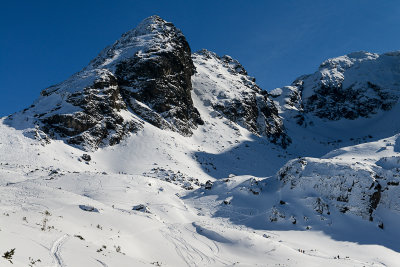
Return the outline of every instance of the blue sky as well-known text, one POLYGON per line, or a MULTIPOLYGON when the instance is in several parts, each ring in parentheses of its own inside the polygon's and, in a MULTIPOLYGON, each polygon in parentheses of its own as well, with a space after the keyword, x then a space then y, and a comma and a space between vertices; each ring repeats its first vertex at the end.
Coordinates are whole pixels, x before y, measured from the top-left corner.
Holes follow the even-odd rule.
POLYGON ((29 106, 39 95, 41 90, 51 85, 62 81, 82 68, 106 46, 114 42, 123 33, 133 28, 144 18, 154 14, 174 23, 186 36, 193 51, 205 48, 222 55, 228 54, 239 60, 264 89, 268 90, 289 84, 300 75, 314 72, 322 60, 355 51, 363 50, 380 53, 388 51, 400 50, 400 1, 344 0, 327 1, 323 0, 300 0, 270 1, 266 0, 238 1, 234 0, 194 1, 187 0, 177 1, 117 1, 88 0, 82 1, 3 1, 0 10, 0 89, 2 93, 0 100, 0 116, 4 116, 29 106))

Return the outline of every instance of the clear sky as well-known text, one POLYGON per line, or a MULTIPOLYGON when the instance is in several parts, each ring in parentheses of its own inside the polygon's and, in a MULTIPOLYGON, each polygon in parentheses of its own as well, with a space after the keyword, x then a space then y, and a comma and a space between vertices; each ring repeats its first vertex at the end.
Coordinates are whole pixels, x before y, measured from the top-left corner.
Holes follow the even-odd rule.
POLYGON ((256 0, 246 1, 229 0, 199 1, 185 0, 179 1, 169 0, 151 1, 89 0, 49 1, 41 0, 33 1, 3 0, 0 9, 0 89, 2 93, 0 99, 0 116, 4 116, 27 107, 38 97, 41 90, 51 85, 62 81, 82 68, 106 46, 113 43, 123 33, 133 28, 144 18, 156 14, 173 23, 184 32, 193 51, 205 48, 221 55, 227 54, 239 60, 251 75, 256 77, 259 85, 266 90, 289 84, 300 75, 314 72, 320 63, 327 58, 343 55, 349 52, 363 50, 380 53, 388 51, 400 50, 400 1, 356 0, 256 0))

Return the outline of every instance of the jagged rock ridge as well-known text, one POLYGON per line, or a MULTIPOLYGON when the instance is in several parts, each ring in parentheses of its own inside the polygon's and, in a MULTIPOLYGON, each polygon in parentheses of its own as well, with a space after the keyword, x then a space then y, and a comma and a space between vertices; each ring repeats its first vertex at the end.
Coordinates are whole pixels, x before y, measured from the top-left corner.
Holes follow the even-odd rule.
POLYGON ((268 93, 260 88, 255 82, 255 78, 249 76, 244 68, 237 60, 233 59, 229 56, 220 57, 214 53, 206 50, 202 50, 192 56, 196 66, 197 72, 193 77, 194 91, 206 105, 211 107, 216 111, 223 116, 247 129, 251 132, 258 135, 265 136, 274 143, 278 144, 283 147, 287 147, 291 143, 291 139, 286 133, 283 123, 278 113, 278 109, 270 98, 268 93))

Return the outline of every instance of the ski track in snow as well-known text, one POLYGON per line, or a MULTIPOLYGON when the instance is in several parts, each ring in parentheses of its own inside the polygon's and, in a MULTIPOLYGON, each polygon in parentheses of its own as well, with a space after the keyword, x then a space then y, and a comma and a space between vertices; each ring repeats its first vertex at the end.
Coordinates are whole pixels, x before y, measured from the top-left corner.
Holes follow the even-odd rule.
MULTIPOLYGON (((209 256, 205 253, 196 247, 195 244, 191 244, 186 240, 182 236, 182 232, 178 229, 172 226, 168 227, 169 232, 162 232, 163 236, 168 240, 174 245, 178 256, 182 258, 185 263, 189 266, 211 266, 212 264, 216 264, 216 260, 212 257, 209 256)), ((209 248, 212 254, 214 254, 214 251, 210 245, 207 245, 209 248)))
POLYGON ((98 259, 95 260, 100 263, 102 267, 103 265, 103 267, 107 267, 109 266, 105 263, 98 259))
POLYGON ((63 245, 66 241, 68 239, 69 235, 66 234, 62 236, 55 241, 53 243, 51 247, 50 251, 55 263, 54 267, 64 267, 65 265, 61 256, 61 249, 63 245))

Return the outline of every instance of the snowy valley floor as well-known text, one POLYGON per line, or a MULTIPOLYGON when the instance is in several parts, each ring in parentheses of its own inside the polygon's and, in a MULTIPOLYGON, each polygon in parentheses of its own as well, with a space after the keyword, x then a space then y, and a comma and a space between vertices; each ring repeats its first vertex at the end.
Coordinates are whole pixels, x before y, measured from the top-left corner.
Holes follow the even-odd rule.
MULTIPOLYGON (((227 206, 220 197, 219 187, 209 190, 198 189, 194 191, 187 191, 180 186, 159 179, 136 175, 108 174, 88 172, 70 173, 59 170, 55 173, 50 170, 28 170, 20 171, 11 165, 2 166, 0 183, 1 206, 0 235, 0 251, 3 253, 15 248, 15 253, 12 258, 13 265, 1 257, 1 266, 34 266, 191 266, 306 266, 365 266, 395 266, 400 260, 400 254, 383 246, 335 240, 321 231, 306 230, 302 231, 284 231, 261 229, 259 222, 254 228, 245 226, 253 216, 258 222, 267 221, 267 216, 259 209, 236 199, 243 207, 224 209, 224 216, 216 216, 215 212, 227 206), (142 204, 146 207, 141 210, 132 210, 132 207, 142 204)), ((250 177, 231 177, 229 182, 232 190, 250 177)), ((243 200, 267 200, 246 191, 241 193, 243 200)))

